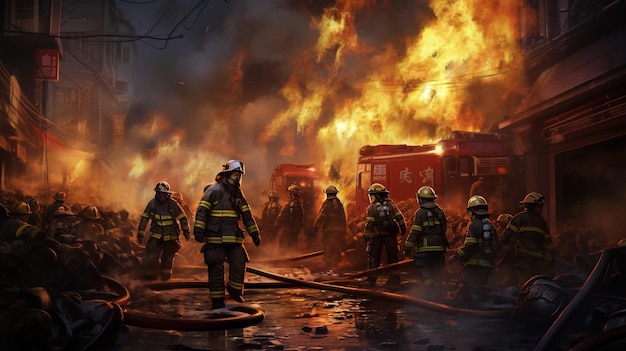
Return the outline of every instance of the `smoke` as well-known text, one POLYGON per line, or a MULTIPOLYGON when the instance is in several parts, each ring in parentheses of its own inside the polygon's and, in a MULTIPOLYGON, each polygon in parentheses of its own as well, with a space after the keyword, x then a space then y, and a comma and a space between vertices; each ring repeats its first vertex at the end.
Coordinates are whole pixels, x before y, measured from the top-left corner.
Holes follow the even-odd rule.
POLYGON ((137 43, 133 85, 133 104, 127 120, 124 150, 106 156, 114 172, 111 178, 112 188, 121 189, 110 193, 108 202, 123 202, 128 207, 140 207, 152 197, 154 184, 160 180, 168 180, 175 191, 181 191, 191 205, 195 205, 203 187, 211 182, 223 163, 230 159, 240 159, 247 167, 243 188, 253 208, 260 208, 269 185, 270 174, 278 163, 316 164, 327 182, 333 182, 350 193, 359 148, 366 144, 400 143, 419 144, 436 141, 455 129, 479 130, 489 128, 516 103, 519 86, 507 87, 503 80, 482 80, 486 64, 497 75, 515 68, 514 60, 507 58, 507 50, 517 50, 506 29, 515 27, 515 21, 490 15, 497 11, 505 13, 513 8, 493 3, 486 10, 483 3, 468 0, 442 3, 422 1, 404 2, 367 0, 313 1, 268 0, 264 1, 151 2, 144 4, 123 3, 122 13, 135 27, 136 33, 153 36, 182 34, 183 38, 160 42, 145 39, 137 43), (498 34, 492 39, 485 37, 489 29, 498 34))

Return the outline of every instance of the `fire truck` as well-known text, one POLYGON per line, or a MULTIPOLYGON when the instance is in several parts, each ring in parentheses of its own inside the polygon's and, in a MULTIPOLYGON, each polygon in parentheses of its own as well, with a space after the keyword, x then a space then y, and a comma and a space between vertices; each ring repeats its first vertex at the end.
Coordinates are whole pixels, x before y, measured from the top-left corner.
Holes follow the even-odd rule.
POLYGON ((513 212, 517 210, 517 203, 523 194, 524 188, 521 156, 516 155, 508 138, 498 134, 454 131, 450 138, 442 140, 434 144, 420 145, 366 145, 361 148, 357 166, 355 204, 355 213, 364 214, 369 203, 368 189, 372 183, 382 183, 390 192, 390 198, 397 203, 401 201, 415 201, 415 194, 420 187, 426 185, 433 187, 438 195, 437 202, 445 208, 453 208, 464 210, 472 185, 481 178, 484 185, 484 195, 493 210, 500 212, 513 212))
POLYGON ((291 164, 285 163, 276 166, 271 176, 270 183, 270 189, 277 191, 282 200, 288 199, 288 187, 293 184, 299 186, 302 192, 301 197, 305 203, 311 201, 316 196, 320 195, 315 193, 320 191, 318 186, 319 174, 313 164, 291 164))

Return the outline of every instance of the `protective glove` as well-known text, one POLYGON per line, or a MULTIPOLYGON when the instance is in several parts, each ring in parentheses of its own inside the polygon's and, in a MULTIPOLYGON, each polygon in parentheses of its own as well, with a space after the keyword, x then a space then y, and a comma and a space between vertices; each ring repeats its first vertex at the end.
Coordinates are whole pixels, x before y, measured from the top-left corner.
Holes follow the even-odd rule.
POLYGON ((194 237, 195 241, 200 242, 198 243, 203 243, 204 241, 204 239, 203 235, 198 234, 194 234, 194 237))
POLYGON ((260 235, 259 234, 251 236, 253 241, 254 245, 258 247, 260 245, 261 241, 260 235))
POLYGON ((190 239, 190 232, 186 231, 187 232, 183 232, 183 236, 185 237, 186 241, 189 241, 190 239))
POLYGON ((143 241, 143 234, 137 234, 137 239, 138 243, 142 243, 143 241))

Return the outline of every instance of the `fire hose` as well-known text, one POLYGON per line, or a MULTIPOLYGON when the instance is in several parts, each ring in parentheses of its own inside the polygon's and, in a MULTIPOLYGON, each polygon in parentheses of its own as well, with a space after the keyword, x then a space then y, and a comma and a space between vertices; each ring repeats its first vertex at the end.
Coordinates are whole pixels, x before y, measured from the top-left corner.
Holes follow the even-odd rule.
MULTIPOLYGON (((284 284, 269 283, 271 282, 261 283, 250 282, 245 284, 246 287, 252 289, 257 288, 282 288, 294 286, 299 286, 316 289, 334 291, 349 294, 369 297, 411 304, 429 310, 450 315, 465 314, 491 318, 510 317, 510 310, 481 310, 461 308, 422 299, 394 293, 377 291, 376 290, 341 286, 332 284, 315 282, 289 278, 278 275, 248 266, 246 270, 251 273, 282 282, 284 284)), ((164 290, 186 288, 208 288, 208 282, 192 281, 181 281, 177 282, 165 282, 149 284, 145 287, 155 290, 164 290)), ((381 272, 400 267, 412 262, 412 260, 406 260, 400 262, 350 275, 353 278, 381 272)))
MULTIPOLYGON (((581 288, 576 295, 560 314, 540 340, 533 351, 540 351, 549 350, 551 344, 567 321, 575 312, 578 307, 586 300, 597 285, 604 277, 607 269, 613 257, 613 251, 606 249, 602 251, 602 253, 598 261, 581 288)), ((584 347, 583 343, 578 346, 578 351, 587 350, 593 350, 584 347)))
MULTIPOLYGON (((231 308, 212 311, 207 317, 202 319, 196 318, 173 318, 154 315, 133 311, 126 309, 122 312, 125 325, 156 329, 170 329, 187 331, 221 330, 246 327, 262 321, 265 318, 263 312, 255 308, 244 304, 240 304, 231 308)), ((122 284, 111 278, 103 277, 110 289, 116 292, 119 296, 114 302, 121 306, 128 304, 131 299, 131 295, 128 289, 122 284)), ((201 288, 208 287, 208 283, 204 282, 173 282, 169 284, 164 283, 157 284, 157 290, 166 290, 188 288, 201 288)))
POLYGON ((368 289, 348 287, 316 282, 306 281, 284 277, 251 267, 246 267, 248 272, 276 280, 293 284, 293 285, 322 290, 334 291, 353 295, 357 295, 411 304, 432 311, 450 315, 465 314, 489 318, 498 318, 510 316, 510 310, 480 310, 460 308, 422 299, 388 292, 384 292, 368 289))

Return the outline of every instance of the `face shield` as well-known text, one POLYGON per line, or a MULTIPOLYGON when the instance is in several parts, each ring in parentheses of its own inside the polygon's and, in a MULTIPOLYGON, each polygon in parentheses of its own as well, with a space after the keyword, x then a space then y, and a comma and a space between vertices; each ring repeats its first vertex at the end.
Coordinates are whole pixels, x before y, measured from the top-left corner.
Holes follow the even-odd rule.
POLYGON ((239 171, 240 170, 236 170, 231 172, 230 173, 227 180, 229 184, 233 186, 240 187, 241 185, 241 183, 243 172, 239 171))

